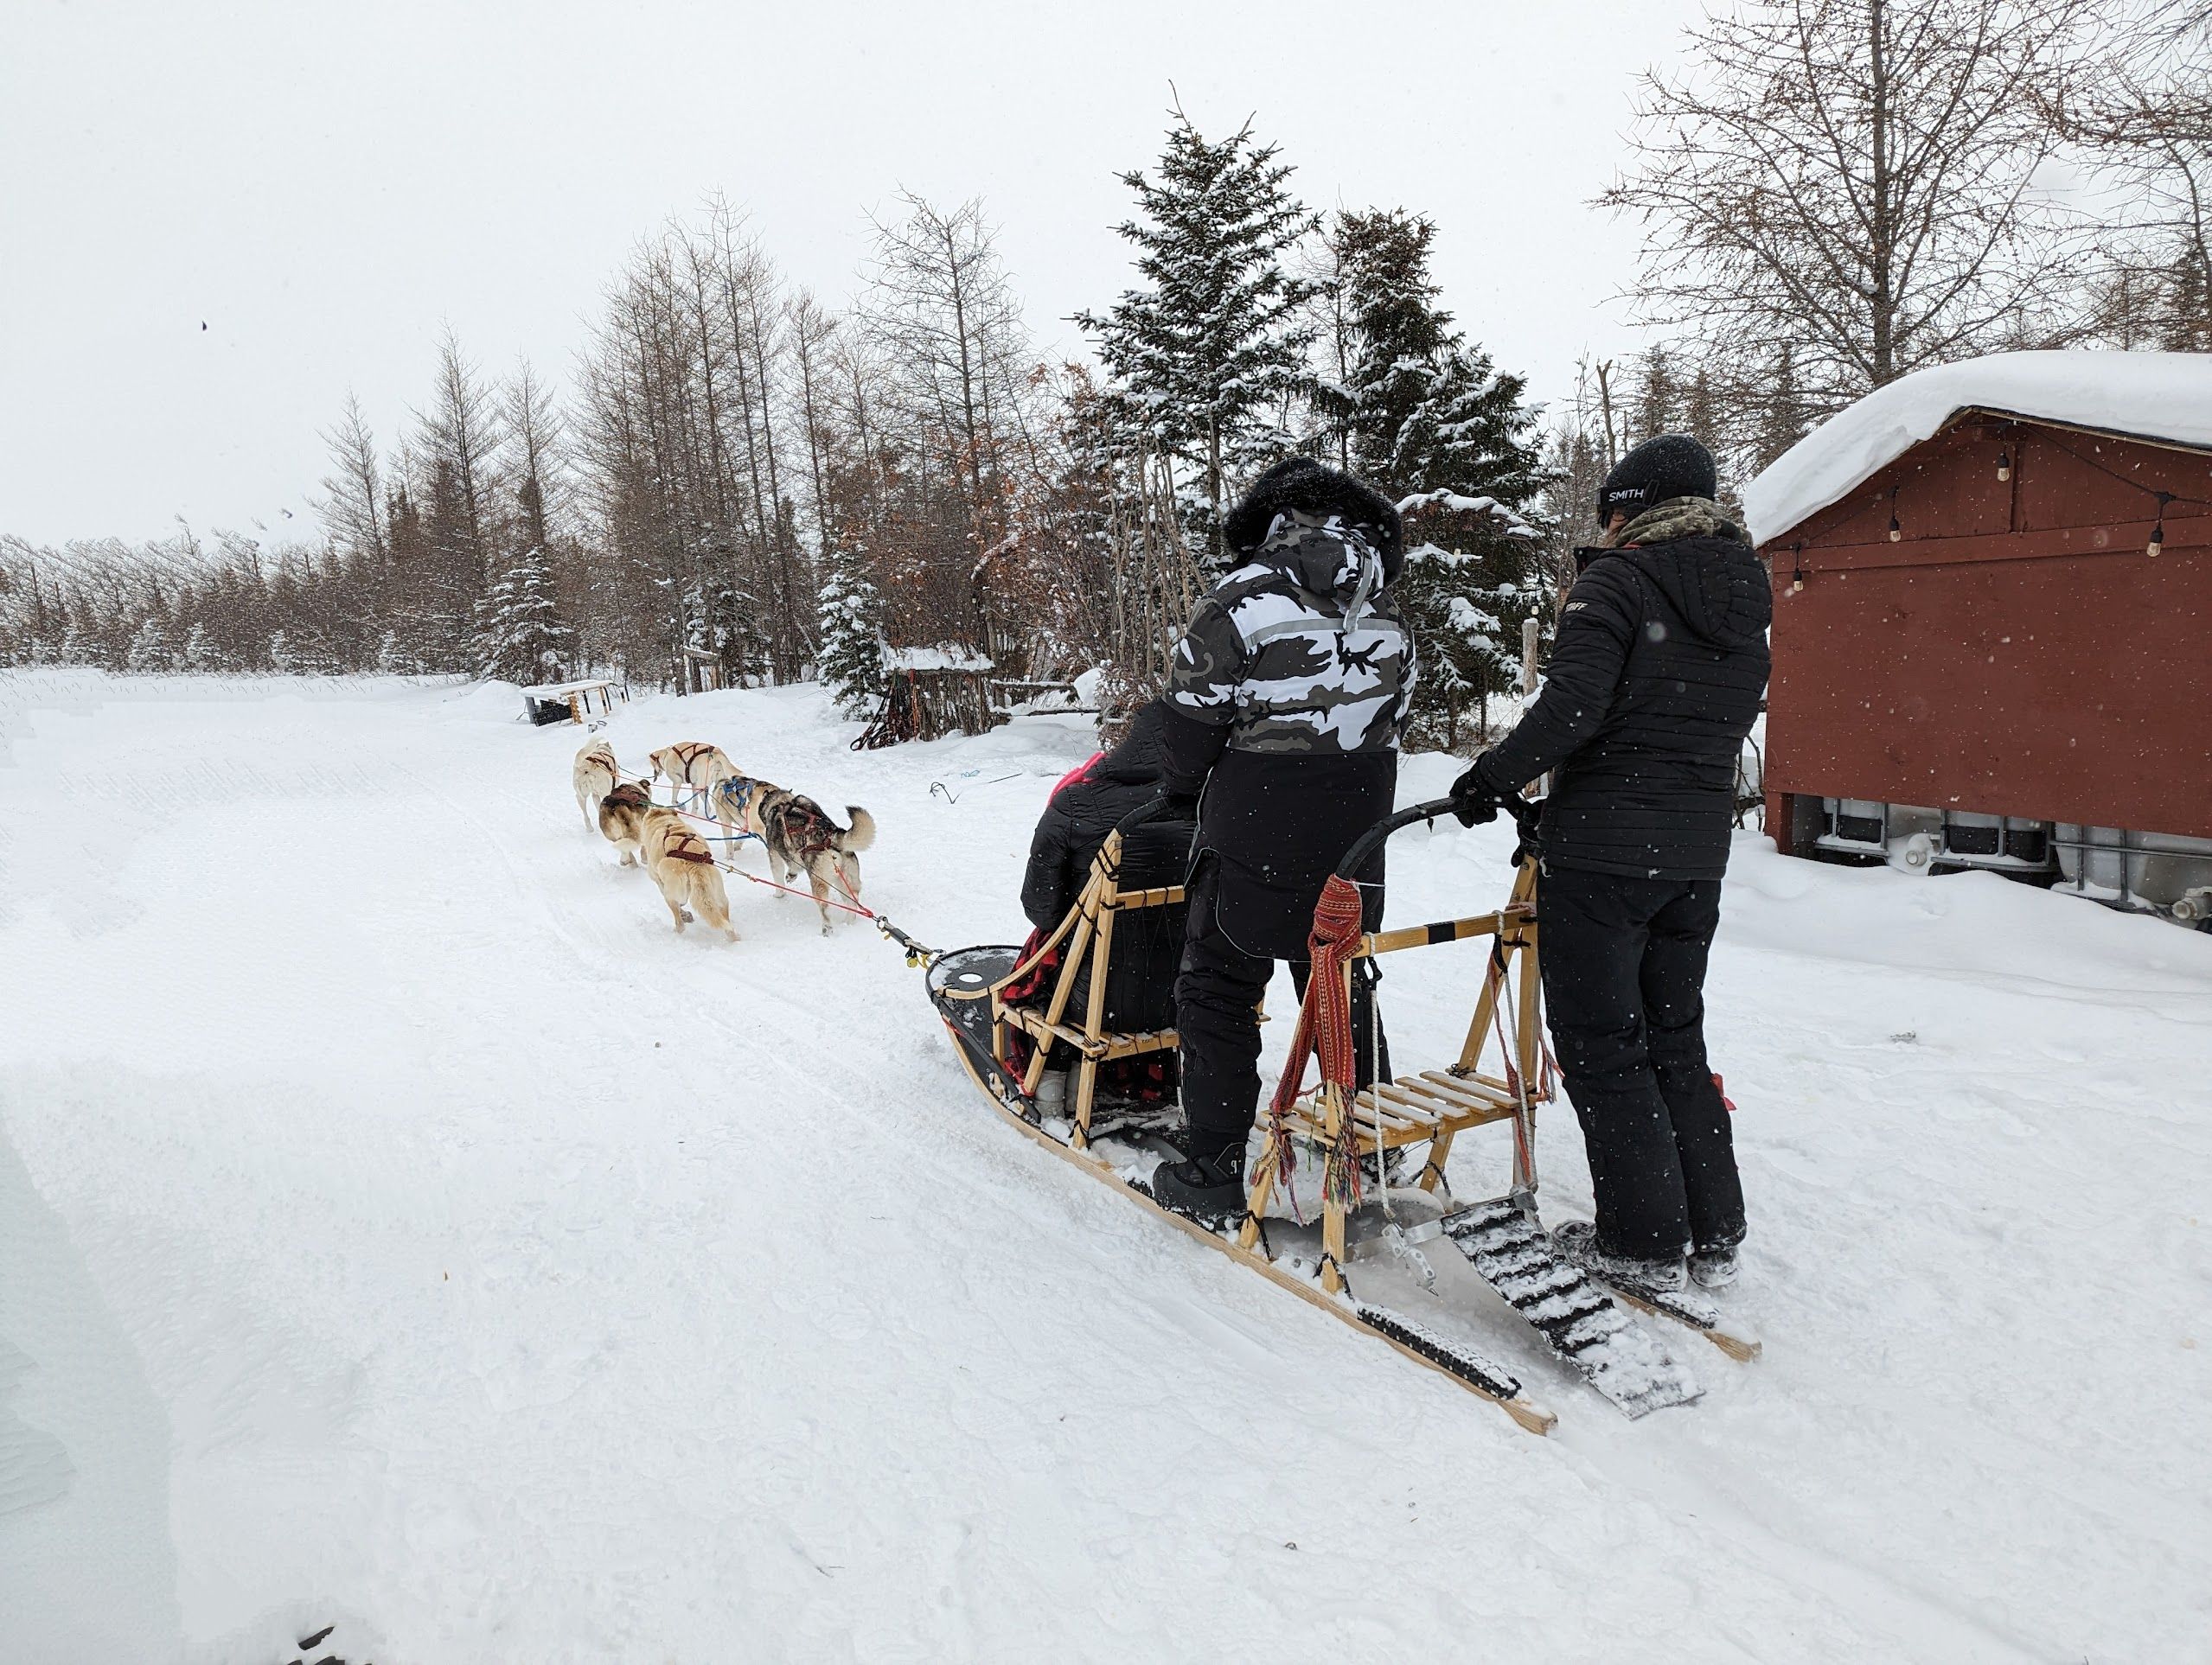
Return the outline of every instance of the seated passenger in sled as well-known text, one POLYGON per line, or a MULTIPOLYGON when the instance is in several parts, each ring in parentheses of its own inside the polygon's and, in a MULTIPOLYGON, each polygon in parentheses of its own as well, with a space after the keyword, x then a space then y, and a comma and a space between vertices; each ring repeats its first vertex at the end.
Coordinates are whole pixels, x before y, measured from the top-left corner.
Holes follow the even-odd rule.
MULTIPOLYGON (((1022 954, 1025 962, 1056 931, 1084 892, 1100 849, 1122 820, 1160 796, 1162 712, 1155 702, 1139 710, 1114 750, 1098 755, 1059 782, 1036 827, 1022 889, 1022 909, 1034 928, 1022 954)), ((1172 1030, 1175 1024, 1174 988, 1186 922, 1186 905, 1180 902, 1123 912, 1116 919, 1104 997, 1103 1025, 1116 1032, 1172 1030)), ((1116 885, 1124 891, 1181 884, 1194 829, 1190 820, 1154 819, 1125 833, 1116 885)), ((1100 1069, 1101 1092, 1113 1100, 1173 1107, 1176 1097, 1175 1054, 1163 1051, 1111 1062, 1100 1069)), ((1042 1005, 1058 986, 1065 938, 1004 992, 1013 1003, 1042 1005)), ((1064 1096, 1071 1049, 1058 1044, 1039 1088, 1040 1109, 1055 1114, 1064 1096)), ((1072 1017, 1086 1010, 1090 973, 1088 963, 1080 967, 1066 1009, 1072 1017)))

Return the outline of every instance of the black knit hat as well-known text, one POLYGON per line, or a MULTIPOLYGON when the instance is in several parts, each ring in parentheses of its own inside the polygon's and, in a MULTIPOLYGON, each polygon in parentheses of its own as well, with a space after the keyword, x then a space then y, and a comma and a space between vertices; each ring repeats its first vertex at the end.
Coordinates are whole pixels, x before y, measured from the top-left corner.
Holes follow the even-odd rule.
POLYGON ((1607 526, 1614 510, 1624 510, 1633 518, 1655 504, 1677 497, 1715 498, 1717 492, 1717 469, 1711 453, 1696 438, 1682 434, 1660 434, 1632 449, 1607 475, 1596 495, 1596 517, 1600 527, 1607 526))

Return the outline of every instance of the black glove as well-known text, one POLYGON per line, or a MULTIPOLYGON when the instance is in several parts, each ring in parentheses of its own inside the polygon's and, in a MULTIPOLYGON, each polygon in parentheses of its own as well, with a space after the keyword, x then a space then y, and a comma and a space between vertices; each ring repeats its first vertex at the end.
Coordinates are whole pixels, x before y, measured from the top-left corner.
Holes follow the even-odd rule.
POLYGON ((1494 821, 1499 813, 1501 801, 1499 795, 1481 780, 1479 762, 1467 770, 1454 782, 1449 794, 1454 816, 1464 827, 1472 827, 1494 821))

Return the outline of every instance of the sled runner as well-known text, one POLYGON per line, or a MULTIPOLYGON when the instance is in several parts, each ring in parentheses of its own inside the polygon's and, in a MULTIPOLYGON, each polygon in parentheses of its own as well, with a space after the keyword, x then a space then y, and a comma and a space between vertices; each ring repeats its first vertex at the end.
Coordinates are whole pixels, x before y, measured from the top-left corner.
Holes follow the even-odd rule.
POLYGON ((1536 1215, 1535 1108, 1551 1095, 1540 1026, 1533 806, 1521 806, 1524 838, 1512 895, 1494 913, 1393 930, 1365 932, 1354 873, 1390 833, 1450 812, 1441 800, 1416 806, 1382 821, 1346 855, 1316 910, 1313 970, 1283 1081, 1265 1114, 1266 1138, 1243 1219, 1218 1231, 1154 1201, 1147 1182, 1166 1145, 1167 1116, 1104 1102, 1096 1091, 1102 1063, 1173 1049, 1175 1030, 1115 1031, 1104 1024, 1103 1001, 1117 921, 1133 910, 1180 904, 1180 886, 1122 890, 1118 876, 1124 836, 1154 811, 1140 809, 1108 836, 1076 906, 1034 952, 989 945, 937 955, 928 972, 930 994, 969 1072, 1007 1118, 1039 1143, 1303 1298, 1495 1401, 1531 1432, 1546 1432, 1556 1419, 1526 1395, 1514 1375, 1472 1345, 1476 1319, 1442 1286, 1454 1262, 1500 1296, 1591 1386, 1631 1417, 1697 1398, 1699 1385, 1664 1343, 1552 1247, 1536 1215), (1408 948, 1486 939, 1490 948, 1466 1041, 1454 1062, 1355 1091, 1349 995, 1357 962, 1408 948), (1512 1183, 1507 1196, 1466 1206, 1450 1196, 1445 1166, 1460 1136, 1498 1122, 1512 1130, 1512 1183), (1058 1041, 1080 1058, 1062 1114, 1048 1113, 1036 1098, 1048 1046, 1058 1041), (1064 945, 1057 976, 1040 986, 1034 972, 1050 951, 1064 945), (1298 1196, 1299 1172, 1319 1166, 1318 1198, 1298 1196), (1307 1054, 1320 1057, 1320 1082, 1303 1088, 1307 1054), (1070 1010, 1086 967, 1088 995, 1079 1019, 1070 1010))

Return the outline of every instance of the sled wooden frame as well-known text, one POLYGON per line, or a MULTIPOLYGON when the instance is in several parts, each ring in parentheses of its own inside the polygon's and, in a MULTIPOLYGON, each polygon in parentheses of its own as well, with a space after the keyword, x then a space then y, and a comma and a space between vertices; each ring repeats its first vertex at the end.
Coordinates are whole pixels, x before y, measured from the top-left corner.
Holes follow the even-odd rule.
POLYGON ((1385 1343, 1400 1355, 1499 1407, 1521 1427, 1537 1435, 1548 1435, 1557 1424, 1556 1413, 1518 1391, 1508 1396, 1488 1391, 1369 1322, 1346 1292, 1326 1292, 1318 1282, 1161 1204, 1124 1177, 1093 1150, 1076 1148, 1007 1107, 979 1074, 969 1053, 959 1050, 963 1069, 992 1100, 994 1110, 1007 1122, 1047 1151, 1133 1200, 1183 1233, 1210 1246, 1319 1310, 1385 1343))
MULTIPOLYGON (((955 1038, 962 1068, 1004 1120, 1045 1149, 1310 1305, 1499 1407, 1529 1432, 1549 1434, 1557 1419, 1506 1371, 1467 1369, 1448 1355, 1456 1344, 1407 1332, 1404 1318, 1358 1301, 1344 1279, 1348 1213, 1342 1202, 1323 1208, 1321 1256, 1316 1266, 1276 1258, 1260 1228, 1277 1166, 1263 1157, 1242 1224, 1218 1230, 1160 1203, 1144 1184, 1116 1168, 1088 1137, 1096 1062, 1174 1047, 1175 1030, 1112 1035, 1102 1024, 1103 990, 1118 912, 1181 901, 1180 887, 1122 892, 1114 877, 1124 834, 1145 819, 1140 811, 1109 836, 1078 902, 1046 941, 994 984, 940 990, 943 999, 990 1002, 989 1057, 955 1038), (1077 1082, 1074 1125, 1065 1138, 1042 1125, 1032 1105, 1046 1043, 1058 1040, 1077 1047, 1086 1065, 1077 1082), (1070 947, 1043 1009, 1012 1005, 1004 991, 1034 972, 1041 957, 1059 942, 1070 947), (1091 966, 1090 1000, 1082 1026, 1065 1020, 1079 966, 1091 966), (1039 1041, 1037 1054, 1020 1073, 1007 1064, 1007 1038, 1016 1030, 1039 1041)), ((1481 989, 1457 1061, 1352 1096, 1321 1088, 1303 1095, 1285 1119, 1285 1134, 1319 1144, 1346 1139, 1357 1156, 1428 1145, 1417 1185, 1432 1194, 1444 1186, 1444 1166, 1459 1133, 1497 1122, 1513 1124, 1513 1201, 1533 1214, 1535 1107, 1550 1098, 1542 1037, 1537 901, 1539 867, 1531 844, 1536 805, 1511 805, 1525 836, 1512 888, 1504 906, 1488 914, 1360 935, 1345 972, 1349 978, 1359 960, 1444 942, 1489 940, 1481 989), (1503 1075, 1481 1068, 1493 1034, 1501 1041, 1503 1075)), ((1756 1338, 1611 1288, 1615 1301, 1691 1326, 1737 1361, 1758 1356, 1756 1338)), ((1367 836, 1373 839, 1449 812, 1442 800, 1393 814, 1367 836)), ((1356 872, 1366 852, 1356 845, 1339 871, 1356 872)))
MULTIPOLYGON (((1429 1149, 1416 1183, 1426 1192, 1438 1190, 1454 1141, 1462 1132, 1505 1120, 1515 1124, 1512 1190, 1531 1196, 1537 1189, 1534 1129, 1535 1107, 1548 1099, 1540 1025, 1537 856, 1525 845, 1507 903, 1491 914, 1362 935, 1343 971, 1348 987, 1359 960, 1403 950, 1486 937, 1493 941, 1480 994, 1457 1061, 1361 1090, 1347 1101, 1340 1089, 1325 1083, 1301 1097, 1283 1118, 1281 1135, 1327 1152, 1349 1139, 1352 1159, 1425 1145, 1429 1149), (1504 1075, 1487 1074, 1480 1068, 1493 1030, 1511 1054, 1501 1060, 1504 1075)), ((1324 1196, 1322 1285, 1333 1293, 1345 1287, 1347 1199, 1324 1196)), ((1271 1143, 1257 1164, 1237 1244, 1249 1251, 1256 1242, 1280 1168, 1281 1151, 1271 1143)), ((1384 824, 1390 830, 1424 817, 1416 809, 1384 824)))
POLYGON ((1099 1065, 1110 1061, 1174 1050, 1179 1043, 1178 1030, 1109 1031, 1104 1025, 1104 1004, 1117 917, 1124 912, 1180 904, 1186 895, 1181 885, 1124 890, 1117 878, 1123 847, 1123 831, 1116 826, 1103 843, 1076 903, 1049 936, 988 992, 993 1013, 992 1051, 1003 1065, 1008 1030, 1018 1030, 1032 1039, 1032 1056, 1020 1077, 1022 1095, 1033 1101, 1055 1042, 1064 1043, 1079 1055, 1071 1098, 1071 1145, 1078 1151, 1088 1148, 1099 1065), (1064 941, 1067 947, 1045 1005, 1013 1003, 1005 992, 1030 976, 1046 955, 1064 941), (1068 1007, 1086 964, 1090 980, 1081 1023, 1069 1022, 1068 1007))
MULTIPOLYGON (((1557 1425, 1557 1413, 1520 1392, 1496 1394, 1379 1327, 1360 1311, 1340 1277, 1315 1277, 1276 1261, 1256 1240, 1256 1215, 1233 1237, 1166 1207, 1116 1171, 1090 1145, 1089 1130, 1099 1062, 1175 1049, 1177 1030, 1110 1033, 1103 1024, 1104 991, 1118 914, 1141 908, 1172 905, 1186 899, 1183 886, 1122 891, 1116 877, 1125 832, 1144 819, 1141 812, 1110 832, 1075 904, 1048 938, 995 983, 973 990, 947 990, 947 998, 991 1002, 991 1053, 997 1065, 1032 1101, 1051 1041, 1066 1041, 1083 1059, 1071 1093, 1071 1135, 1064 1140, 1011 1107, 981 1073, 966 1048, 956 1047, 963 1067, 1003 1119, 1045 1149, 1131 1198, 1179 1230, 1215 1248, 1301 1299, 1498 1407, 1530 1433, 1548 1435, 1557 1425), (1032 975, 1042 958, 1064 941, 1069 947, 1044 1006, 1009 1002, 1005 991, 1032 975), (1032 1056, 1019 1075, 1006 1062, 1007 1032, 1019 1030, 1036 1041, 1032 1056), (1083 1024, 1065 1021, 1076 979, 1087 960, 1092 974, 1083 1024)), ((1385 1148, 1441 1139, 1421 1183, 1434 1190, 1452 1138, 1464 1129, 1526 1113, 1505 1081, 1475 1072, 1505 981, 1495 954, 1461 1054, 1469 1072, 1442 1087, 1421 1079, 1439 1106, 1435 1113, 1384 1100, 1385 1148), (1418 1125, 1436 1130, 1416 1138, 1392 1137, 1418 1125)), ((1519 1033, 1528 1037, 1537 995, 1532 858, 1524 863, 1506 906, 1493 914, 1362 936, 1356 959, 1441 942, 1491 935, 1521 960, 1519 1033)), ((1345 1248, 1342 1209, 1338 1209, 1327 1245, 1339 1260, 1345 1248)), ((1264 1204, 1269 1187, 1254 1186, 1254 1209, 1264 1204)))

